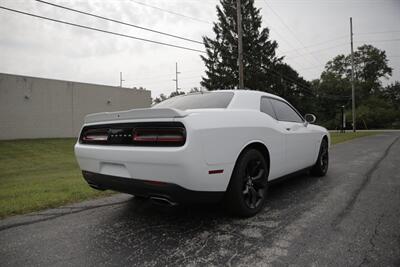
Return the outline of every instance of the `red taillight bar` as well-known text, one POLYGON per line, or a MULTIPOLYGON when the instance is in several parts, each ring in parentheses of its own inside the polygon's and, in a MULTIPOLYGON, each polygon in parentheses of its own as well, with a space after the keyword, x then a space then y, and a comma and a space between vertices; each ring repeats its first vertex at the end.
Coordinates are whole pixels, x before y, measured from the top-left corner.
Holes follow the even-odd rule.
POLYGON ((133 141, 142 142, 156 142, 157 140, 157 135, 153 136, 141 136, 137 134, 139 133, 135 132, 133 134, 133 141))
POLYGON ((160 129, 137 128, 133 130, 133 141, 138 142, 152 142, 173 143, 181 143, 185 141, 184 130, 183 128, 160 129))
POLYGON ((86 135, 88 136, 83 136, 83 140, 86 141, 107 141, 108 137, 107 135, 86 135))
POLYGON ((184 140, 183 136, 175 136, 173 137, 158 137, 157 140, 159 142, 182 142, 184 140))

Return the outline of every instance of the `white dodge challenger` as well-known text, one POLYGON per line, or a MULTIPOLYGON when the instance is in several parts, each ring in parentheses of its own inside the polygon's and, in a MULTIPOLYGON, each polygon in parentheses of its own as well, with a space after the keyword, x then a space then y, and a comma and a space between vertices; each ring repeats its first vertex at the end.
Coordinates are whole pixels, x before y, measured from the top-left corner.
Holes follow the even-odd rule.
POLYGON ((315 121, 315 115, 307 114, 303 118, 295 108, 285 100, 277 96, 259 91, 239 90, 220 90, 173 97, 150 108, 91 114, 86 117, 79 139, 75 146, 75 154, 85 179, 91 187, 101 190, 109 189, 172 205, 181 203, 225 201, 227 208, 235 214, 242 216, 252 216, 262 209, 266 199, 268 182, 307 169, 314 175, 324 176, 328 168, 328 151, 330 143, 330 134, 325 128, 311 124, 315 121))

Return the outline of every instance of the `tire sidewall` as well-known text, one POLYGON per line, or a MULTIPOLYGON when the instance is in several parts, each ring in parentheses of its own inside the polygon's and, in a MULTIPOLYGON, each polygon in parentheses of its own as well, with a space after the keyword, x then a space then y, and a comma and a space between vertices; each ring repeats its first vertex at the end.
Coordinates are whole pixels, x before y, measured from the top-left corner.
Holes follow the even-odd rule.
POLYGON ((329 150, 327 140, 324 138, 321 143, 318 155, 317 161, 312 169, 312 174, 316 175, 317 176, 325 176, 329 168, 329 150), (323 148, 325 146, 327 151, 326 151, 328 159, 328 162, 325 170, 323 167, 321 163, 321 160, 323 148))
POLYGON ((269 166, 264 157, 258 150, 254 149, 248 149, 243 152, 238 159, 233 171, 230 183, 228 187, 226 200, 230 211, 240 216, 248 217, 254 215, 260 211, 264 206, 267 195, 268 182, 269 166), (266 172, 264 192, 264 197, 260 205, 253 209, 247 206, 244 200, 242 191, 243 189, 243 178, 245 175, 245 169, 249 161, 256 158, 259 159, 264 168, 266 172))

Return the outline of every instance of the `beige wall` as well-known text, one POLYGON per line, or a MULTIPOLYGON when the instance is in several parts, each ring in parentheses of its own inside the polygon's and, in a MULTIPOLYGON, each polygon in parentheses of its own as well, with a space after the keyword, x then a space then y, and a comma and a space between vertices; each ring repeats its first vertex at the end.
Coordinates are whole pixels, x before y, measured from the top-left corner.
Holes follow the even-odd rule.
POLYGON ((151 92, 146 90, 137 90, 126 88, 82 83, 47 79, 15 75, 5 74, 0 73, 0 139, 42 138, 59 137, 72 137, 77 136, 82 125, 84 116, 90 113, 109 111, 113 111, 149 107, 151 104, 151 92))

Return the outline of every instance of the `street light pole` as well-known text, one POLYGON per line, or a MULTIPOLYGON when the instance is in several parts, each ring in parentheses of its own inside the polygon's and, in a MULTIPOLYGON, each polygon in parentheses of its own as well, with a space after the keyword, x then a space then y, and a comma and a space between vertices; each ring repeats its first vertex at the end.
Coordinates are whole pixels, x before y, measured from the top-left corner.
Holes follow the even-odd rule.
POLYGON ((346 106, 342 105, 341 108, 341 133, 345 133, 345 118, 344 107, 346 106))
POLYGON ((353 45, 353 32, 352 21, 352 17, 350 17, 350 27, 351 45, 351 77, 352 95, 352 114, 353 128, 353 132, 356 132, 356 121, 355 102, 355 95, 354 76, 354 64, 353 45))

